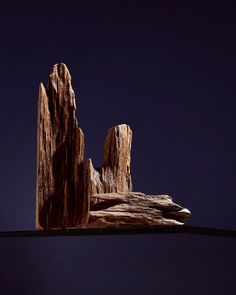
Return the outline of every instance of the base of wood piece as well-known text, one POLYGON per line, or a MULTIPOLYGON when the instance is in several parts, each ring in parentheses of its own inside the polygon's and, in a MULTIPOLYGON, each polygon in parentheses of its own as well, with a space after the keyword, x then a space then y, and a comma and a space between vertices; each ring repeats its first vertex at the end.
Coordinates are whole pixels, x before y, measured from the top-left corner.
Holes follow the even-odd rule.
POLYGON ((191 216, 191 212, 187 209, 173 202, 171 197, 166 195, 145 195, 144 193, 136 192, 123 192, 119 193, 115 193, 95 194, 90 197, 90 208, 89 219, 86 227, 91 228, 119 227, 146 226, 164 226, 183 225, 186 220, 191 216))

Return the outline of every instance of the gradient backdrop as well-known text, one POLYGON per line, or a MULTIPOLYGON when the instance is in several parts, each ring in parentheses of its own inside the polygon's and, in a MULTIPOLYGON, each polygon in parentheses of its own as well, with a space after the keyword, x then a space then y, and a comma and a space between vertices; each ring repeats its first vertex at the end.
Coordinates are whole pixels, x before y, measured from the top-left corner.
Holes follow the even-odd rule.
MULTIPOLYGON (((108 128, 121 123, 128 123, 133 130, 132 169, 134 190, 149 193, 171 194, 176 202, 192 210, 191 225, 218 227, 236 229, 236 57, 236 6, 233 1, 124 1, 21 1, 2 2, 0 6, 0 130, 1 134, 0 157, 0 230, 21 230, 34 229, 35 195, 36 123, 38 86, 41 81, 47 83, 49 73, 53 64, 59 62, 66 63, 73 77, 73 87, 76 93, 79 124, 85 133, 86 157, 92 157, 96 166, 101 164, 103 144, 108 128)), ((130 236, 0 239, 0 293, 24 295, 110 294, 115 295, 138 294, 234 294, 236 290, 235 284, 236 240, 230 239, 185 235, 130 236)))

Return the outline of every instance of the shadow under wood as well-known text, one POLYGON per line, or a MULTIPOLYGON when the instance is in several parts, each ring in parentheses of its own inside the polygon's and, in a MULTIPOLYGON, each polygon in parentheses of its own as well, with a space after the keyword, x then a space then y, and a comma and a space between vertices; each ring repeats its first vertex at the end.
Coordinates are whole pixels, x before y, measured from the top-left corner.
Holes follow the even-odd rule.
MULTIPOLYGON (((45 196, 45 200, 42 207, 39 212, 39 222, 41 227, 45 229, 49 229, 71 227, 76 227, 80 225, 83 217, 84 204, 83 199, 83 183, 75 178, 74 173, 74 166, 73 168, 75 151, 69 143, 68 136, 63 143, 58 147, 52 158, 52 167, 54 183, 53 192, 45 196)), ((78 175, 83 175, 83 163, 78 165, 78 175)))

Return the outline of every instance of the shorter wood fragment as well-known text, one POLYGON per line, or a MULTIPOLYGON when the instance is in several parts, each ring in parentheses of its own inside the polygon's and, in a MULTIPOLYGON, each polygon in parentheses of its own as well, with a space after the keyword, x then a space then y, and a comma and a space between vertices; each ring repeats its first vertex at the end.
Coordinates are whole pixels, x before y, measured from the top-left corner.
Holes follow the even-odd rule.
POLYGON ((123 192, 118 193, 95 194, 91 196, 90 203, 90 212, 87 227, 93 228, 112 227, 119 227, 142 226, 148 225, 149 226, 165 226, 182 225, 187 218, 191 215, 190 211, 173 202, 171 197, 164 195, 147 195, 137 192, 123 192))
POLYGON ((101 168, 94 168, 91 159, 87 160, 86 171, 86 195, 89 197, 94 194, 101 193, 124 192, 132 191, 132 183, 130 169, 130 160, 132 136, 132 132, 129 126, 125 124, 122 124, 109 129, 107 136, 105 140, 104 149, 104 156, 103 163, 101 168))

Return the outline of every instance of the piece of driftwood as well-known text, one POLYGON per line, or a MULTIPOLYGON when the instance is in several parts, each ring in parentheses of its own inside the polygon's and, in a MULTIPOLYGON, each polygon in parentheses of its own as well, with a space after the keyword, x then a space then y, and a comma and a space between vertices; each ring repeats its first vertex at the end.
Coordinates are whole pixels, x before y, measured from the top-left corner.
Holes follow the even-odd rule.
POLYGON ((124 193, 118 193, 96 194, 91 197, 90 202, 90 209, 88 227, 124 227, 148 225, 146 226, 157 224, 161 226, 165 225, 169 226, 176 225, 182 225, 191 214, 189 210, 180 206, 172 201, 172 198, 166 195, 147 195, 137 192, 128 192, 124 193))
POLYGON ((83 224, 84 214, 84 191, 83 172, 84 150, 84 136, 82 130, 78 127, 77 120, 75 115, 76 111, 75 96, 71 84, 71 77, 69 72, 64 64, 58 64, 54 66, 50 76, 47 88, 41 83, 39 91, 38 112, 37 147, 37 158, 36 205, 36 229, 52 229, 70 227, 74 227, 83 224))
POLYGON ((132 183, 130 171, 130 158, 131 152, 132 132, 129 126, 125 124, 122 124, 109 129, 105 140, 104 149, 104 156, 103 163, 101 168, 94 168, 91 159, 87 160, 86 171, 86 185, 87 189, 86 193, 89 197, 95 194, 103 193, 122 192, 128 192, 132 191, 132 183))
POLYGON ((36 213, 36 230, 63 229, 69 229, 85 227, 90 228, 102 228, 111 227, 115 228, 149 226, 168 226, 181 225, 190 215, 189 211, 174 203, 169 196, 146 195, 132 192, 132 183, 130 167, 132 132, 129 126, 124 124, 110 128, 105 141, 103 162, 100 168, 94 168, 91 159, 84 161, 84 136, 82 130, 77 126, 75 96, 71 84, 71 76, 65 64, 56 64, 53 69, 46 89, 41 83, 39 93, 38 116, 37 148, 36 213), (85 164, 85 176, 84 173, 84 162, 85 164))

